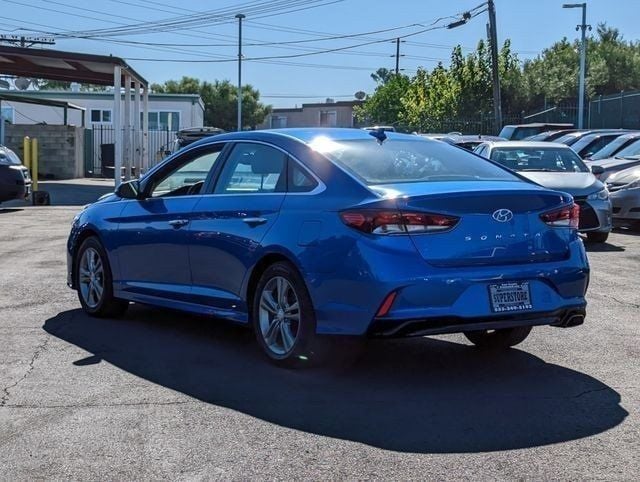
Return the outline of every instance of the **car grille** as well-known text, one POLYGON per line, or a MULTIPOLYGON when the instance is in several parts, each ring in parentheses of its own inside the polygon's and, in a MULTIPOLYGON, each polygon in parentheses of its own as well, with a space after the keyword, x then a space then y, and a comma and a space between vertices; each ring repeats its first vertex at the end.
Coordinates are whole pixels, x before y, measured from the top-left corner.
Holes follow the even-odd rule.
POLYGON ((607 186, 607 190, 608 188, 609 192, 614 192, 619 190, 625 186, 627 185, 623 183, 616 184, 614 183, 608 183, 607 186))
POLYGON ((588 203, 584 202, 577 201, 576 203, 580 206, 580 210, 579 229, 590 229, 599 227, 599 221, 595 211, 593 209, 588 203))

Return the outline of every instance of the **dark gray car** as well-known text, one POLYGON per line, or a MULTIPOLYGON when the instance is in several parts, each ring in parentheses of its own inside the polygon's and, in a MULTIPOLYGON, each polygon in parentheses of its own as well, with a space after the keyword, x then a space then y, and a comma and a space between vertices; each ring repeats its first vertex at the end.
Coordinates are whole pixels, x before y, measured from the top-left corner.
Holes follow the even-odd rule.
POLYGON ((28 170, 23 166, 19 157, 10 149, 4 146, 0 146, 0 203, 3 202, 16 199, 26 199, 31 193, 31 181, 28 170))

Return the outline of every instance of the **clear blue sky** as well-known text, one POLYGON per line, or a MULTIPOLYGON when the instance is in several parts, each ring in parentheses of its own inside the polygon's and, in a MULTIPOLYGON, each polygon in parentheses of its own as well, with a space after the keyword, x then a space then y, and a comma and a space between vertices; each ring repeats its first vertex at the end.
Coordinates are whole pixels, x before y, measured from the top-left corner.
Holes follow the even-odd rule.
MULTIPOLYGON (((218 63, 185 63, 136 60, 141 58, 199 60, 236 59, 237 26, 232 14, 276 3, 272 1, 226 0, 220 1, 172 0, 103 0, 96 2, 81 0, 0 0, 5 33, 50 32, 107 29, 148 21, 158 21, 210 10, 228 10, 229 21, 216 24, 212 22, 200 26, 170 32, 129 35, 102 40, 58 39, 56 47, 63 50, 115 55, 129 59, 129 63, 151 82, 160 82, 186 75, 208 80, 229 79, 236 83, 237 67, 236 62, 218 63), (157 45, 133 45, 130 41, 152 43, 157 45), (194 44, 227 44, 218 46, 191 46, 194 44)), ((260 12, 246 17, 243 36, 247 44, 282 42, 316 39, 320 37, 355 34, 407 26, 401 29, 359 37, 281 45, 246 45, 243 54, 248 58, 305 54, 310 51, 340 48, 386 39, 419 31, 441 17, 446 17, 477 7, 481 0, 455 0, 447 2, 432 0, 343 0, 309 9, 260 18, 260 12)), ((244 62, 243 81, 259 89, 267 102, 277 107, 285 107, 308 102, 322 101, 327 97, 343 100, 351 99, 357 90, 371 92, 375 86, 369 74, 379 67, 394 67, 395 44, 386 41, 342 51, 295 58, 244 62)), ((561 37, 575 38, 578 34, 574 29, 580 20, 580 9, 562 9, 563 0, 496 0, 499 43, 508 37, 521 60, 532 57, 561 37)), ((472 49, 486 33, 487 13, 482 13, 463 26, 452 30, 438 29, 407 38, 401 47, 401 67, 412 74, 418 66, 433 67, 440 60, 447 64, 452 46, 458 44, 472 49)), ((588 21, 594 28, 600 21, 619 28, 626 39, 640 39, 640 0, 588 0, 588 21)))

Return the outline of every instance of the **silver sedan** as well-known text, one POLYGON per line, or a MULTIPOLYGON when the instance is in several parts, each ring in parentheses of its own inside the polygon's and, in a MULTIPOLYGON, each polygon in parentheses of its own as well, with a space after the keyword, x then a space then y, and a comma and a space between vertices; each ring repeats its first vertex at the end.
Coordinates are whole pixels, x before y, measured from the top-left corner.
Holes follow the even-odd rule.
POLYGON ((615 225, 629 225, 640 230, 640 167, 636 166, 612 174, 607 180, 607 186, 611 194, 610 196, 613 207, 613 217, 615 225))
POLYGON ((569 147, 561 143, 521 141, 505 141, 503 142, 486 142, 478 146, 474 152, 501 164, 515 171, 532 181, 545 187, 570 194, 581 208, 579 226, 579 231, 586 234, 588 241, 601 243, 605 242, 612 227, 612 207, 607 189, 602 182, 598 180, 576 153, 569 147))

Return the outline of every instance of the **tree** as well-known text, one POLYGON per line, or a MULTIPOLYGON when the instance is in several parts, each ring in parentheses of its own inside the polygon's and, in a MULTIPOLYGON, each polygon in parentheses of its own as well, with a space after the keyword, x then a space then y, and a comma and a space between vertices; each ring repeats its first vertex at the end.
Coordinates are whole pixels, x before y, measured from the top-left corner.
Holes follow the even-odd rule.
MULTIPOLYGON (((71 90, 71 82, 63 81, 48 80, 44 79, 35 79, 34 85, 35 84, 38 90, 58 90, 67 91, 71 90)), ((101 85, 87 84, 80 84, 80 91, 86 92, 87 91, 99 92, 106 91, 106 86, 101 85)))
MULTIPOLYGON (((383 80, 381 77, 375 91, 371 96, 367 97, 364 103, 360 106, 356 106, 355 111, 356 118, 360 121, 369 123, 397 125, 400 120, 400 112, 402 108, 401 99, 409 87, 410 81, 406 75, 398 74, 393 74, 389 77, 383 80)), ((378 74, 382 71, 387 69, 379 69, 378 74)))
MULTIPOLYGON (((237 87, 231 84, 228 80, 209 82, 190 77, 184 77, 178 81, 174 80, 167 81, 163 84, 151 84, 151 91, 159 93, 170 93, 199 94, 205 105, 204 119, 206 125, 217 127, 227 130, 235 130, 237 126, 237 87)), ((255 129, 270 112, 271 106, 265 105, 260 102, 260 93, 250 85, 243 85, 242 90, 243 100, 242 111, 243 128, 255 129)))

